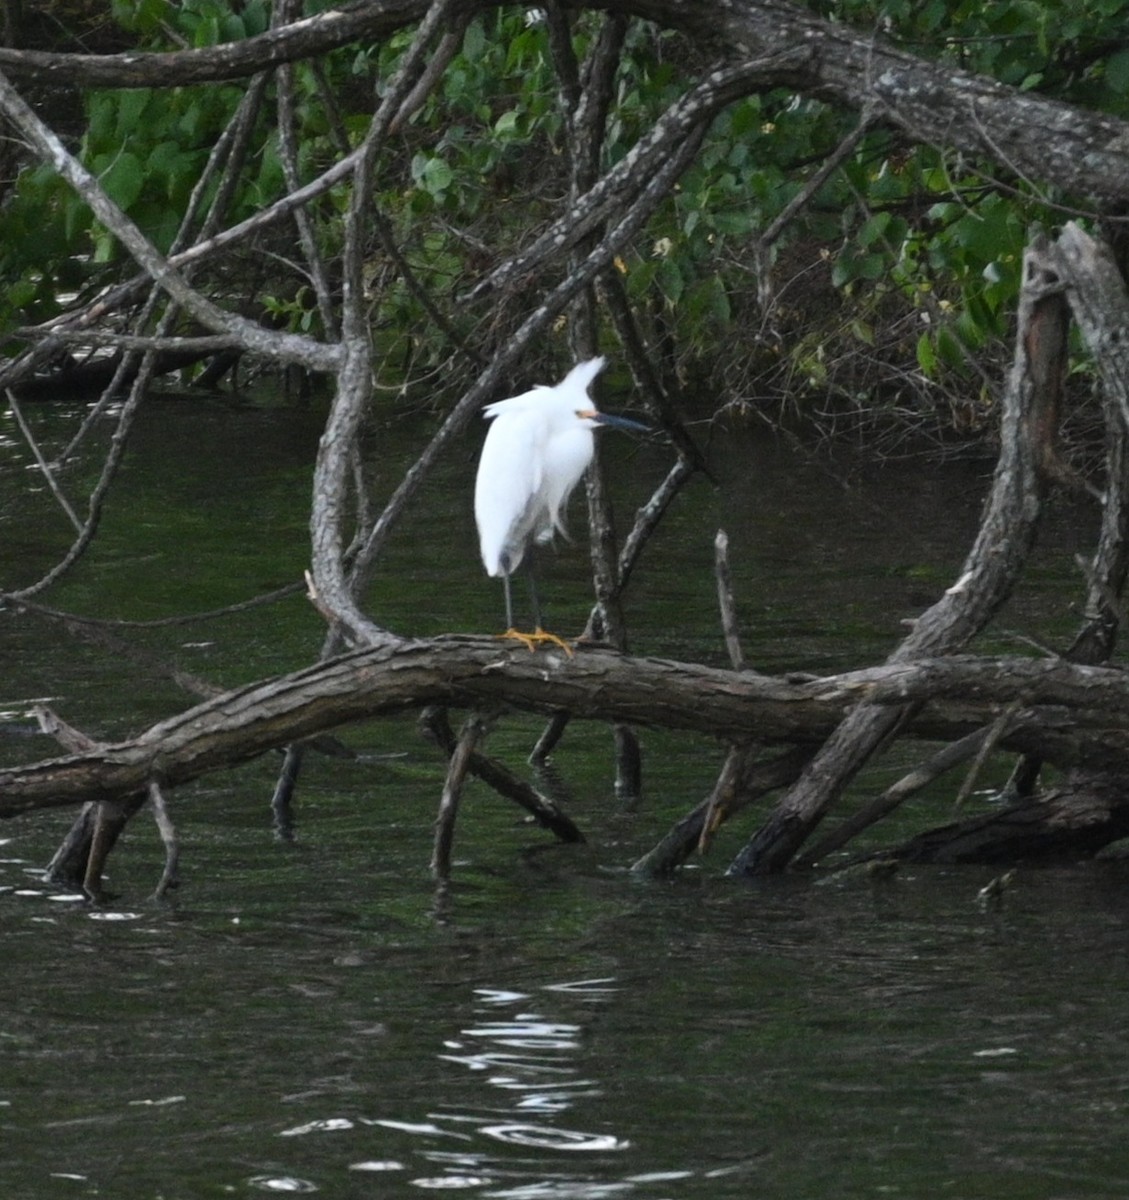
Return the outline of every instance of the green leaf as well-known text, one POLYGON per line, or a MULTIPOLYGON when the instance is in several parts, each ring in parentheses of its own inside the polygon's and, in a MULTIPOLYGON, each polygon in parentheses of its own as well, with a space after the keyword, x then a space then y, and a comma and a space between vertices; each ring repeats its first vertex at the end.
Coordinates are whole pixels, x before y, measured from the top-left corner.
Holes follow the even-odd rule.
POLYGON ((108 232, 99 227, 94 236, 94 248, 92 256, 92 261, 98 264, 104 264, 112 261, 116 251, 116 241, 108 232))
POLYGON ((916 345, 916 357, 919 365, 926 376, 932 378, 936 373, 938 362, 932 339, 928 333, 921 333, 916 345))
POLYGON ((857 318, 850 322, 851 331, 858 340, 869 346, 875 346, 875 336, 873 326, 868 322, 857 318))
POLYGON ((714 213, 710 222, 714 230, 719 233, 741 236, 745 236, 751 232, 755 224, 754 215, 749 209, 732 209, 728 210, 719 210, 714 213))
POLYGON ((119 136, 131 135, 137 132, 145 109, 149 101, 151 93, 149 89, 120 90, 114 94, 116 100, 117 118, 116 124, 119 136))
POLYGON ((966 361, 961 342, 951 329, 946 326, 942 326, 937 330, 936 339, 936 347, 939 358, 948 366, 962 371, 966 369, 966 361))
POLYGON ((1115 93, 1122 96, 1129 95, 1129 49, 1124 49, 1110 56, 1105 65, 1105 82, 1107 87, 1115 93))
POLYGON ((476 19, 469 23, 464 34, 462 52, 467 59, 473 62, 482 60, 485 56, 487 44, 486 37, 481 21, 476 19))
POLYGON ((672 305, 676 305, 679 301, 685 288, 685 279, 682 272, 673 260, 667 258, 658 261, 656 275, 658 284, 667 301, 672 305))
POLYGON ((113 158, 109 165, 100 175, 100 182, 107 193, 123 211, 128 211, 141 193, 144 182, 144 174, 141 163, 136 155, 128 151, 122 151, 113 158))
POLYGON ((891 221, 891 215, 887 212, 879 212, 870 217, 863 225, 856 236, 860 246, 870 246, 884 235, 891 221))
POLYGON ((511 137, 518 132, 518 114, 516 110, 509 110, 501 115, 494 123, 494 133, 501 138, 511 137))
POLYGON ((13 309, 19 309, 32 302, 35 298, 37 291, 35 284, 30 280, 22 279, 7 287, 4 299, 7 306, 13 309))
POLYGON ((415 157, 412 164, 412 175, 417 184, 430 194, 437 197, 443 194, 453 181, 454 174, 450 166, 443 159, 420 154, 415 157))

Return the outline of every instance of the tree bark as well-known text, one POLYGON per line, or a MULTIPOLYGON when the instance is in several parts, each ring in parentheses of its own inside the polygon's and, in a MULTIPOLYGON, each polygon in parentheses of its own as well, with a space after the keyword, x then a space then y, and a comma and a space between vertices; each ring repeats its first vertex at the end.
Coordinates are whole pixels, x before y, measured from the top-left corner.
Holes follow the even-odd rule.
MULTIPOLYGON (((1001 451, 994 482, 977 538, 958 581, 920 619, 889 662, 904 663, 921 656, 954 653, 982 628, 1008 596, 1021 571, 1036 532, 1045 477, 1044 469, 1055 434, 1066 359, 1067 311, 1062 286, 1046 241, 1039 237, 1024 256, 1024 286, 1019 305, 1015 358, 1003 400, 1001 451)), ((731 866, 731 874, 760 874, 783 869, 871 755, 913 717, 913 709, 862 704, 842 723, 731 866)))
POLYGON ((490 710, 505 705, 546 714, 565 707, 577 718, 695 731, 735 741, 754 738, 766 744, 809 747, 825 740, 857 702, 915 711, 905 731, 929 739, 956 739, 992 722, 1000 708, 1021 697, 1022 704, 999 746, 1020 753, 1038 750, 1054 764, 1129 773, 1129 676, 1118 670, 1072 664, 1060 659, 950 657, 903 662, 802 682, 658 659, 628 658, 606 649, 585 648, 570 659, 556 652, 501 648, 494 638, 448 637, 361 649, 288 675, 227 692, 154 726, 130 741, 97 745, 89 751, 0 771, 0 817, 11 817, 37 809, 119 798, 144 792, 152 779, 169 789, 304 738, 357 721, 436 704, 490 710))
POLYGON ((1059 864, 1089 858, 1111 843, 1129 835, 1129 812, 1122 778, 1088 772, 1085 784, 1047 794, 1038 800, 929 830, 882 855, 907 862, 939 864, 971 863, 994 864, 1059 864))
MULTIPOLYGON (((700 46, 713 48, 731 60, 803 52, 805 61, 789 79, 794 89, 878 113, 881 118, 919 139, 983 158, 1008 175, 1037 179, 1076 195, 1121 202, 1129 198, 1129 123, 1047 99, 941 63, 928 62, 864 32, 824 20, 785 0, 605 0, 587 6, 630 15, 688 33, 700 46)), ((195 50, 107 55, 53 54, 0 47, 0 70, 18 80, 101 88, 166 87, 246 77, 279 64, 313 57, 358 40, 375 41, 420 20, 428 10, 427 0, 369 0, 318 14, 243 41, 195 50)), ((456 7, 460 16, 497 7, 493 0, 465 0, 456 7)))

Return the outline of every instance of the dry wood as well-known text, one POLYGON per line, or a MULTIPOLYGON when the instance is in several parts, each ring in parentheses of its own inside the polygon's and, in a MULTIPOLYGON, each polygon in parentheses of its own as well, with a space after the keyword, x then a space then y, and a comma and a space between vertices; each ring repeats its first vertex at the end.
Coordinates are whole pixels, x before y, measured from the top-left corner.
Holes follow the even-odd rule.
POLYGON ((507 706, 546 713, 565 707, 577 718, 688 730, 736 741, 753 736, 765 743, 810 747, 827 737, 859 700, 900 710, 909 704, 917 711, 907 730, 930 739, 959 738, 991 722, 1000 707, 1021 696, 1024 703, 1000 746, 1018 753, 1040 749, 1049 762, 1129 772, 1129 677, 1117 670, 1073 664, 1059 659, 982 659, 963 655, 903 662, 802 682, 657 659, 624 657, 604 648, 583 648, 571 659, 557 652, 512 650, 489 638, 447 637, 361 649, 294 673, 228 692, 156 725, 129 741, 103 744, 71 756, 0 771, 0 817, 144 792, 153 778, 169 789, 303 738, 356 721, 436 704, 468 708, 507 706))
MULTIPOLYGON (((921 656, 957 652, 983 627, 1006 598, 1020 574, 1036 532, 1045 480, 1040 468, 1046 460, 1046 438, 1053 436, 1066 362, 1066 307, 1060 282, 1045 240, 1038 238, 1026 252, 1014 362, 1003 399, 1000 459, 977 537, 957 582, 923 615, 889 661, 900 664, 921 656)), ((834 732, 794 786, 730 867, 733 874, 758 874, 783 869, 864 764, 913 715, 910 709, 880 708, 868 703, 860 705, 834 732)))
POLYGON ((1123 778, 1090 772, 1085 785, 1046 794, 1039 799, 930 830, 887 852, 885 856, 920 863, 1056 863, 1089 858, 1111 843, 1129 835, 1129 812, 1123 778))
MULTIPOLYGON (((562 842, 579 844, 585 840, 583 834, 551 798, 536 790, 516 776, 500 763, 480 753, 472 748, 468 764, 469 771, 505 798, 523 807, 538 824, 554 833, 562 842)), ((425 709, 421 715, 421 724, 426 734, 434 739, 450 758, 456 751, 456 739, 449 723, 446 710, 436 705, 425 709)))
POLYGON ((430 869, 437 879, 449 878, 451 865, 450 854, 453 843, 455 822, 464 781, 469 770, 476 745, 486 731, 483 721, 479 713, 472 713, 465 721, 452 751, 435 825, 435 837, 430 869))

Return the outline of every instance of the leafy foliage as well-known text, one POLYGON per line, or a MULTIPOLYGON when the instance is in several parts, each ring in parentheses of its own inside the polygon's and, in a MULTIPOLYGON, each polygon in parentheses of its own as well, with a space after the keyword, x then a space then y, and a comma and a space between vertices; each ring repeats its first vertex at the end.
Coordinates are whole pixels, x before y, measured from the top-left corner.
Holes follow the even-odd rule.
MULTIPOLYGON (((671 345, 680 367, 708 374, 734 395, 750 395, 767 380, 793 392, 799 383, 856 402, 895 378, 938 379, 968 370, 968 355, 983 352, 1004 336, 1017 291, 1022 247, 1033 222, 1052 223, 1071 198, 1047 193, 1030 180, 999 177, 978 164, 871 129, 770 247, 761 237, 855 125, 857 115, 781 91, 749 96, 717 116, 697 160, 616 267, 655 344, 671 345)), ((421 284, 467 341, 500 339, 522 312, 523 297, 496 300, 488 311, 459 303, 466 286, 557 215, 567 194, 567 128, 545 26, 525 9, 498 9, 474 17, 427 103, 397 135, 374 200, 421 284)), ((1129 0, 978 3, 934 0, 820 0, 812 9, 966 69, 1122 116, 1129 116, 1129 54, 1123 38, 1129 0)), ((164 249, 170 245, 214 143, 231 120, 243 90, 236 85, 94 93, 87 95, 82 157, 119 205, 164 249)), ((0 208, 0 271, 9 284, 0 300, 0 329, 46 318, 64 294, 100 280, 118 265, 118 248, 51 172, 31 167, 19 175, 0 208)), ((310 177, 363 129, 374 94, 390 76, 410 37, 407 30, 377 46, 336 53, 321 64, 332 106, 312 71, 295 71, 300 171, 310 177)), ((681 39, 637 23, 630 26, 603 148, 606 164, 620 160, 686 86, 697 66, 681 39)), ((261 33, 270 21, 267 0, 113 0, 112 17, 141 49, 204 46, 261 33)), ((449 355, 448 329, 441 329, 374 234, 370 267, 374 325, 396 361, 443 363, 449 355)), ((283 193, 283 176, 268 104, 228 216, 244 216, 283 193)), ((278 259, 258 300, 277 319, 308 330, 319 320, 305 278, 278 259)), ((315 210, 320 248, 331 264, 340 249, 333 197, 315 210)), ((582 59, 605 17, 583 12, 574 20, 574 48, 582 59)))

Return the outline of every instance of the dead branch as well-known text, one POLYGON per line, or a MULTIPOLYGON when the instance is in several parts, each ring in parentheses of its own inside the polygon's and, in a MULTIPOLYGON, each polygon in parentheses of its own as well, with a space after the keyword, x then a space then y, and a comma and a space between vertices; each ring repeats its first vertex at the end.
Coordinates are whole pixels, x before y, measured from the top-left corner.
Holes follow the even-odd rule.
MULTIPOLYGON (((734 59, 788 53, 798 46, 810 48, 810 57, 788 79, 789 86, 861 109, 872 102, 877 116, 923 140, 991 161, 1005 146, 1011 170, 1075 194, 1122 201, 1129 197, 1129 135, 1125 122, 1013 88, 941 63, 927 62, 864 31, 827 21, 785 0, 733 0, 722 7, 710 0, 609 0, 593 5, 683 30, 702 44, 719 47, 734 59)), ((61 76, 78 86, 105 87, 176 86, 252 75, 283 62, 313 57, 358 39, 374 41, 423 18, 427 0, 370 0, 361 4, 343 6, 242 41, 190 51, 104 55, 53 54, 0 48, 0 68, 12 77, 47 83, 61 76)), ((459 11, 488 10, 496 4, 482 0, 461 5, 459 11)))
POLYGON ((957 739, 990 723, 1000 707, 1022 695, 1024 704, 1000 742, 1001 749, 1022 753, 1039 749, 1047 760, 1065 767, 1084 764, 1095 770, 1129 771, 1129 675, 1107 668, 1083 666, 1056 659, 983 659, 961 656, 906 661, 805 682, 654 659, 624 657, 604 648, 584 648, 570 659, 562 654, 506 649, 493 638, 447 637, 423 641, 404 641, 358 650, 294 673, 223 694, 158 724, 129 741, 101 745, 80 754, 0 771, 0 817, 137 793, 158 777, 167 789, 351 722, 436 704, 464 708, 510 706, 539 713, 567 709, 575 718, 688 730, 735 741, 753 736, 764 743, 810 747, 826 738, 859 700, 903 712, 908 704, 914 712, 906 732, 938 740, 957 739))
POLYGON ((165 864, 154 895, 154 899, 162 899, 170 890, 179 886, 179 844, 174 824, 168 812, 162 790, 157 782, 150 780, 148 797, 166 854, 165 864))
POLYGON ((473 712, 465 721, 450 755, 449 765, 436 820, 434 845, 430 868, 433 875, 438 879, 449 878, 451 865, 450 856, 458 807, 464 782, 469 769, 475 746, 485 733, 485 726, 479 714, 473 712))
MULTIPOLYGON (((567 843, 579 843, 585 840, 581 832, 552 799, 518 778, 502 764, 474 750, 469 759, 469 771, 502 796, 523 807, 539 825, 551 831, 560 840, 567 843)), ((438 706, 430 706, 422 712, 420 720, 425 733, 437 742, 450 758, 455 752, 456 740, 449 723, 445 709, 438 706)))
MULTIPOLYGON (((1067 314, 1061 284, 1044 239, 1038 237, 1026 252, 1014 363, 1003 400, 1001 448, 993 486, 976 539, 957 582, 916 623, 914 629, 888 661, 895 665, 928 654, 947 654, 959 650, 985 624, 1009 594, 1022 569, 1036 532, 1045 480, 1041 472, 1048 433, 1055 428, 1066 359, 1067 314)), ((862 704, 843 722, 729 869, 738 875, 782 870, 863 765, 913 712, 862 704)))

